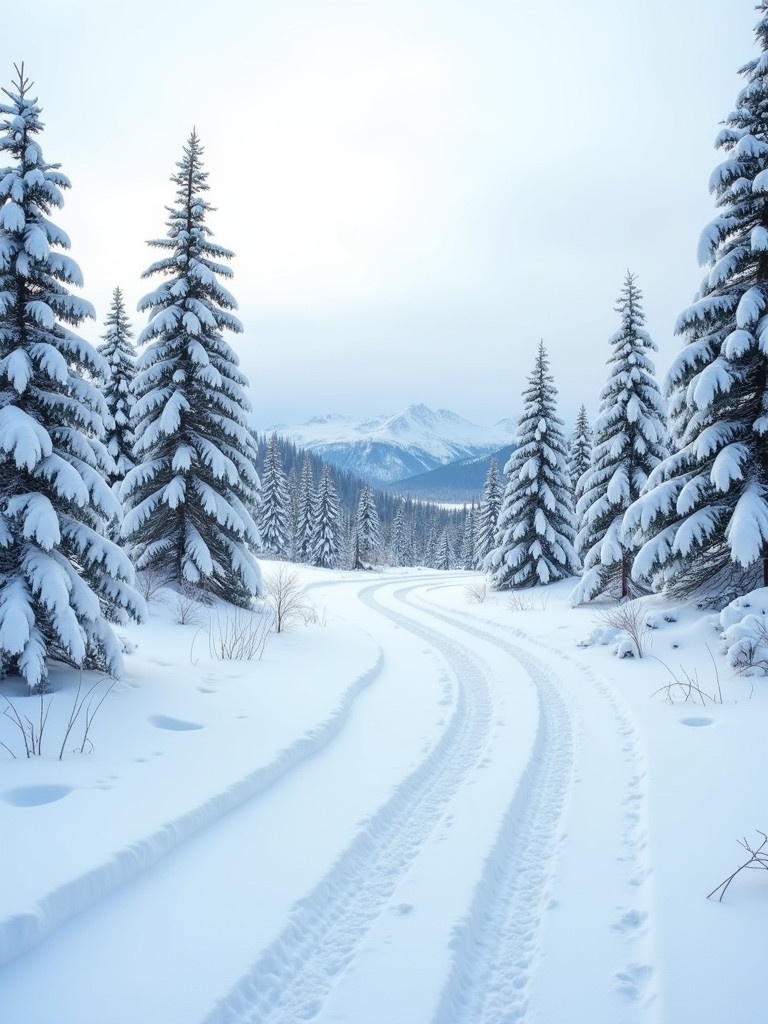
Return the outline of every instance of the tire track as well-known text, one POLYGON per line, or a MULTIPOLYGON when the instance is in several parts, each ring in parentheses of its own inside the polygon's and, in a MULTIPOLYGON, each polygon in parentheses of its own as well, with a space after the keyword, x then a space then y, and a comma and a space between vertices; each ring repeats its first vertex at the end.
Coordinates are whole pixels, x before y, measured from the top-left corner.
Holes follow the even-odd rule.
MULTIPOLYGON (((440 619, 472 635, 485 637, 526 665, 542 697, 542 729, 530 767, 533 776, 525 794, 518 791, 515 800, 525 804, 516 824, 532 837, 528 844, 509 834, 516 815, 511 807, 496 850, 491 853, 470 914, 457 936, 454 967, 432 1024, 458 1024, 482 1020, 484 1024, 507 1024, 524 1019, 532 935, 545 903, 548 869, 539 859, 545 852, 541 843, 556 847, 555 811, 561 817, 564 807, 557 790, 557 763, 575 754, 572 734, 563 745, 572 715, 563 715, 565 707, 546 666, 513 644, 493 636, 493 631, 502 627, 476 615, 436 607, 421 595, 420 605, 440 619), (559 735, 559 748, 544 755, 546 763, 537 769, 534 763, 547 743, 559 735), (502 965, 511 965, 517 973, 511 979, 502 965), (484 628, 468 626, 466 616, 484 628), (496 866, 500 860, 505 866, 500 872, 496 866)), ((555 652, 517 628, 506 631, 553 655, 587 679, 603 702, 615 730, 625 774, 617 861, 623 865, 625 903, 617 906, 611 929, 618 939, 618 954, 627 957, 624 965, 613 974, 613 988, 621 999, 637 1010, 646 1010, 655 1002, 653 956, 648 885, 651 870, 647 852, 646 767, 640 737, 623 702, 596 674, 559 651, 555 652)))
MULTIPOLYGON (((360 592, 361 602, 434 647, 449 661, 456 679, 457 693, 453 714, 441 738, 415 770, 397 787, 391 796, 368 821, 313 892, 297 904, 286 928, 265 950, 232 991, 205 1018, 206 1024, 291 1024, 316 1017, 337 978, 355 956, 356 950, 441 818, 450 800, 464 783, 483 752, 491 729, 492 709, 488 680, 472 654, 461 644, 403 614, 378 605, 376 593, 393 585, 388 582, 374 585, 360 592)), ((421 589, 422 582, 406 589, 421 589)))
MULTIPOLYGON (((496 843, 490 851, 467 917, 453 934, 453 964, 431 1024, 513 1024, 524 1019, 528 1005, 528 984, 539 950, 539 927, 556 861, 561 824, 573 776, 573 728, 568 708, 557 690, 551 673, 537 658, 486 630, 473 629, 460 619, 429 606, 427 613, 453 627, 502 649, 525 669, 538 691, 540 703, 539 727, 529 762, 503 820, 496 843)), ((409 591, 402 591, 394 596, 418 609, 424 605, 408 602, 409 591)))

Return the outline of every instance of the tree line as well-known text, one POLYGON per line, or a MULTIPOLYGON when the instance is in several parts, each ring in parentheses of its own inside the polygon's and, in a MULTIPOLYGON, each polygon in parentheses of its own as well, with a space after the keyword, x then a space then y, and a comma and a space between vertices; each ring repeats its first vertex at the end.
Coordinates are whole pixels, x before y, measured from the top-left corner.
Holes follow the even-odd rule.
POLYGON ((113 626, 146 616, 146 606, 135 585, 135 570, 161 572, 177 585, 247 606, 260 591, 259 550, 319 565, 363 566, 377 559, 397 563, 486 569, 496 589, 527 587, 579 574, 574 602, 651 590, 721 601, 768 582, 768 22, 768 0, 760 0, 756 37, 761 54, 741 68, 745 83, 715 142, 724 155, 709 181, 719 212, 702 234, 698 253, 707 270, 699 292, 676 322, 684 343, 661 388, 657 385, 637 280, 628 272, 618 303, 619 328, 609 341, 608 374, 594 424, 583 409, 568 441, 556 408, 557 394, 543 341, 526 385, 516 447, 502 473, 492 464, 481 502, 461 513, 383 495, 348 483, 341 503, 339 477, 302 456, 287 466, 285 452, 249 429, 248 383, 224 334, 242 332, 228 282, 232 253, 212 240, 202 144, 193 130, 173 175, 175 201, 167 208, 166 233, 149 243, 159 254, 142 275, 152 283, 138 308, 147 314, 137 357, 120 289, 115 290, 101 346, 92 346, 76 332, 94 308, 70 290, 83 284, 67 235, 51 220, 71 182, 42 152, 40 108, 21 64, 0 111, 0 251, 0 674, 17 673, 32 687, 44 686, 49 658, 119 674, 122 648, 113 626))

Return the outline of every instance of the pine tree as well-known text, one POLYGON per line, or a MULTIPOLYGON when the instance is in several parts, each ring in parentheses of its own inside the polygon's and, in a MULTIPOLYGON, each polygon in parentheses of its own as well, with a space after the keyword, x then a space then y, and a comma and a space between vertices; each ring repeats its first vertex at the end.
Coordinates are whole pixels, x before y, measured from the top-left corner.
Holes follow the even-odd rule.
POLYGON ((482 496, 477 515, 475 545, 475 561, 474 568, 482 568, 486 558, 494 549, 497 526, 503 498, 503 490, 499 477, 497 459, 491 458, 482 496))
POLYGON ((668 372, 669 414, 674 451, 650 476, 646 493, 628 510, 625 525, 642 545, 635 559, 634 574, 660 588, 687 594, 700 590, 726 596, 768 583, 768 226, 768 0, 756 5, 761 14, 755 30, 761 53, 739 71, 747 81, 715 142, 726 156, 709 179, 720 212, 702 233, 698 258, 709 268, 694 302, 679 316, 675 331, 685 337, 685 343, 668 372))
POLYGON ((332 481, 329 469, 325 466, 322 475, 314 507, 311 553, 312 564, 319 567, 334 568, 338 565, 339 557, 342 547, 342 530, 341 515, 337 493, 332 481))
POLYGON ((438 551, 441 535, 441 530, 434 507, 428 515, 424 524, 424 534, 423 557, 424 564, 428 567, 435 568, 438 556, 438 551))
POLYGON ((476 534, 477 508, 473 501, 470 507, 464 509, 464 529, 462 535, 460 559, 461 567, 470 571, 476 569, 476 558, 475 554, 476 544, 476 534))
POLYGON ((117 286, 114 290, 110 310, 105 322, 105 332, 98 350, 109 366, 109 373, 104 382, 104 394, 110 419, 105 441, 115 464, 115 471, 109 476, 112 487, 119 486, 127 473, 135 464, 133 453, 133 433, 131 427, 131 415, 135 400, 133 392, 133 382, 136 370, 136 352, 132 341, 133 335, 129 319, 126 312, 121 289, 117 286))
POLYGON ((449 570, 455 568, 455 555, 453 546, 448 528, 444 528, 439 536, 435 550, 433 567, 440 570, 449 570))
POLYGON ((654 375, 655 369, 648 353, 657 347, 643 326, 645 321, 642 305, 642 295, 634 276, 628 271, 616 310, 621 315, 621 327, 610 339, 611 354, 608 360, 608 380, 600 395, 600 408, 594 431, 594 445, 589 469, 581 476, 579 487, 581 494, 576 510, 577 521, 582 524, 576 540, 577 552, 583 561, 584 575, 571 597, 574 604, 591 600, 601 594, 622 598, 630 595, 630 576, 634 554, 631 540, 623 535, 623 518, 630 504, 638 498, 650 474, 667 455, 664 403, 654 375))
POLYGON ((82 286, 80 268, 64 251, 71 245, 66 234, 49 220, 51 209, 63 206, 62 191, 70 187, 68 178, 44 158, 37 137, 43 129, 39 107, 21 65, 12 88, 3 90, 9 101, 0 103, 0 152, 13 162, 0 169, 0 673, 19 673, 31 689, 45 686, 48 658, 57 658, 75 665, 120 674, 121 646, 108 623, 142 618, 146 612, 142 598, 132 589, 133 570, 123 551, 103 536, 107 523, 120 513, 108 483, 114 465, 101 438, 108 406, 91 379, 104 376, 109 370, 95 349, 71 330, 94 313, 91 304, 69 293, 68 286, 82 286))
POLYGON ((363 567, 364 562, 372 562, 376 560, 377 552, 380 541, 380 521, 373 490, 369 484, 365 484, 361 492, 357 508, 354 528, 355 544, 355 555, 353 567, 358 568, 363 567))
POLYGON ((391 539, 390 556, 393 566, 399 566, 409 564, 405 561, 406 555, 406 549, 408 544, 406 519, 405 514, 405 502, 401 501, 398 505, 393 522, 391 539))
POLYGON ((556 414, 556 392, 544 344, 540 342, 535 365, 523 394, 524 410, 518 425, 515 448, 504 470, 508 480, 499 517, 494 549, 484 562, 491 574, 491 585, 498 590, 518 588, 550 583, 572 574, 576 566, 573 519, 566 465, 566 448, 561 421, 556 414))
POLYGON ((297 526, 294 547, 296 560, 305 563, 312 561, 315 507, 317 498, 315 488, 311 464, 309 459, 305 457, 302 464, 299 485, 299 493, 297 513, 297 526))
POLYGON ((252 551, 261 541, 249 509, 254 507, 260 483, 255 469, 256 449, 245 418, 250 407, 244 392, 248 382, 238 368, 238 358, 223 336, 224 329, 239 333, 243 326, 231 312, 237 304, 218 279, 232 276, 229 268, 217 261, 233 257, 231 252, 211 242, 205 216, 213 209, 204 197, 209 188, 202 162, 203 149, 193 130, 172 180, 177 187, 175 207, 168 207, 167 237, 149 243, 168 254, 145 270, 143 277, 162 276, 162 283, 140 301, 139 309, 149 311, 149 321, 138 341, 148 346, 139 359, 135 381, 136 403, 134 413, 136 468, 128 473, 121 492, 126 506, 123 535, 134 547, 137 567, 158 569, 179 585, 192 585, 244 607, 260 590, 261 576, 252 551))
POLYGON ((592 428, 588 419, 586 407, 582 404, 579 410, 570 439, 568 451, 568 472, 575 506, 582 493, 578 485, 580 479, 590 466, 594 438, 592 428))
POLYGON ((262 549, 279 557, 288 557, 291 549, 291 505, 287 479, 283 468, 277 435, 273 434, 269 442, 261 476, 261 484, 259 505, 257 517, 262 549))

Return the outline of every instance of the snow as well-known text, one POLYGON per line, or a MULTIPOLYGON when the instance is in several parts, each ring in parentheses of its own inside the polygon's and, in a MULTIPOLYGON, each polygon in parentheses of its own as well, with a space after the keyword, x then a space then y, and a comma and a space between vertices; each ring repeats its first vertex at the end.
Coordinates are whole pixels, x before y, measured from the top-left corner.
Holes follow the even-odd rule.
POLYGON ((337 413, 314 417, 304 425, 279 424, 261 428, 267 434, 276 433, 325 459, 380 481, 395 481, 413 472, 406 469, 407 461, 415 459, 427 470, 465 458, 494 452, 512 443, 517 427, 511 420, 503 420, 491 426, 478 426, 449 410, 441 409, 435 411, 422 404, 410 406, 397 415, 378 416, 357 422, 337 413), (349 460, 356 450, 370 457, 349 460), (376 454, 370 459, 372 448, 376 454))
MULTIPOLYGON (((42 756, 24 758, 20 730, 7 715, 0 719, 0 740, 21 756, 3 751, 0 805, 4 891, 0 921, 0 1007, 1 1019, 68 1024, 336 1022, 351 1024, 486 1024, 523 1020, 721 1024, 738 1013, 759 1018, 768 993, 761 946, 768 898, 768 875, 752 871, 737 876, 722 904, 705 896, 746 859, 736 841, 766 829, 764 789, 768 693, 763 679, 742 677, 717 652, 720 631, 768 607, 766 596, 724 617, 647 598, 649 657, 615 658, 630 647, 620 631, 599 625, 598 609, 567 606, 574 580, 472 602, 467 589, 480 575, 399 569, 355 574, 296 567, 306 588, 307 614, 289 633, 269 635, 260 660, 224 661, 214 657, 227 609, 193 607, 193 621, 178 625, 179 599, 162 590, 151 602, 149 623, 124 629, 125 674, 118 684, 86 673, 79 693, 100 701, 85 742, 81 714, 61 747, 80 679, 71 669, 53 670, 42 756), (702 697, 683 698, 685 673, 696 673, 702 697), (592 633, 599 646, 578 646, 592 633)), ((41 700, 10 678, 2 690, 21 714, 37 722, 41 700)))

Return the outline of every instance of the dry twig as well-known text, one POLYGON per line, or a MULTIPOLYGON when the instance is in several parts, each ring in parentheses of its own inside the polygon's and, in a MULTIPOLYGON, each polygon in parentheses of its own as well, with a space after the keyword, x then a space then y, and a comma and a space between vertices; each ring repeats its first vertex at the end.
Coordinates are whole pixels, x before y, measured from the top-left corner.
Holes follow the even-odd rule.
POLYGON ((749 859, 739 867, 727 878, 708 894, 707 898, 713 897, 716 893, 720 893, 718 900, 722 901, 728 887, 735 877, 744 869, 768 869, 768 851, 766 847, 768 843, 768 834, 757 830, 763 841, 757 849, 752 848, 746 838, 739 840, 740 845, 750 854, 749 859))

